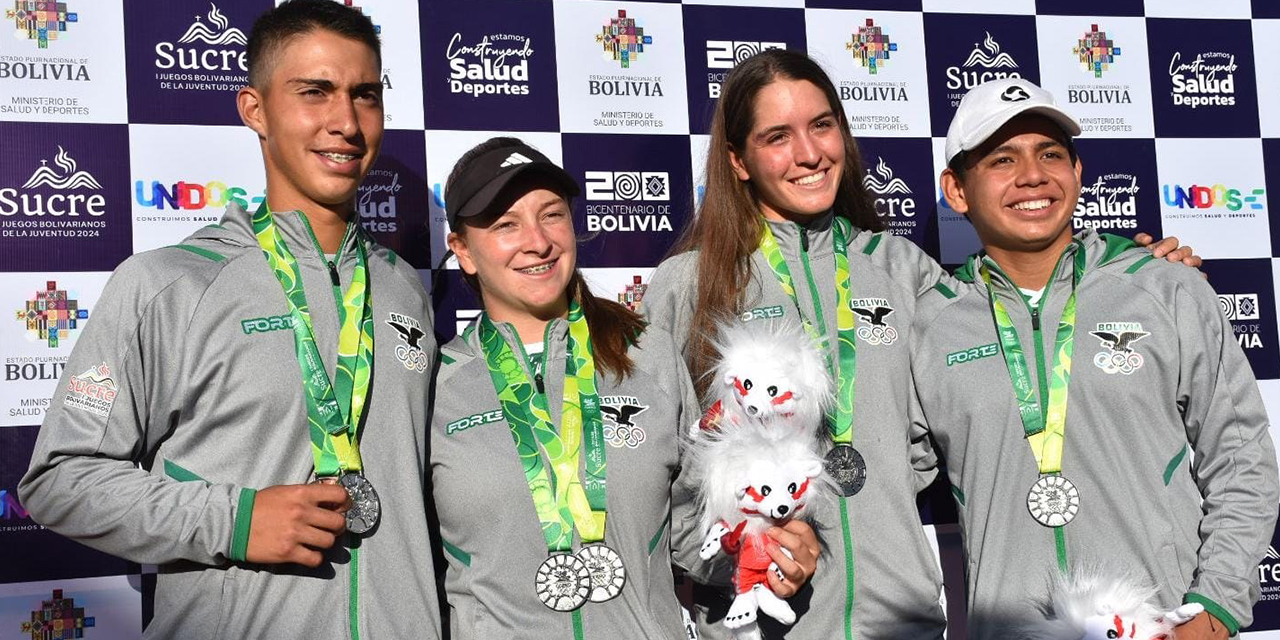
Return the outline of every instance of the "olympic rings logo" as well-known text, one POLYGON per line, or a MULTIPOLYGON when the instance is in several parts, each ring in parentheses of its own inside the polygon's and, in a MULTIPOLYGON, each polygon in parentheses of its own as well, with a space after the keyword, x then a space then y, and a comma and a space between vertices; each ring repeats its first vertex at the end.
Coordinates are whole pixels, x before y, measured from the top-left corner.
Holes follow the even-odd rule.
POLYGON ((856 334, 858 338, 871 345, 890 345, 897 341, 899 335, 897 331, 894 327, 886 325, 875 325, 871 326, 862 326, 857 329, 856 334))
POLYGON ((613 447, 620 448, 624 446, 630 448, 636 448, 646 440, 646 434, 642 428, 635 426, 630 427, 621 425, 604 425, 604 436, 607 442, 613 447))
POLYGON ((407 345, 396 345, 395 354, 407 370, 420 372, 425 372, 428 365, 428 357, 423 351, 416 349, 411 349, 407 345))
POLYGON ((1094 358, 1094 364, 1108 374, 1120 373, 1126 375, 1131 374, 1142 367, 1144 362, 1143 356, 1136 352, 1127 352, 1104 351, 1096 354, 1094 358))

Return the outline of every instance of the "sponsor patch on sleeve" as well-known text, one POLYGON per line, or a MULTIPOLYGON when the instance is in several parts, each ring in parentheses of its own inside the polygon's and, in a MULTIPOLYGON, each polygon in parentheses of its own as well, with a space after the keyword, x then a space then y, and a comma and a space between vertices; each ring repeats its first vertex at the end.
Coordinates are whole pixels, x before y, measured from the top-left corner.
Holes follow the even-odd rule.
POLYGON ((64 402, 67 407, 84 411, 104 418, 108 417, 116 397, 118 388, 108 364, 102 363, 78 375, 72 376, 69 380, 64 402))

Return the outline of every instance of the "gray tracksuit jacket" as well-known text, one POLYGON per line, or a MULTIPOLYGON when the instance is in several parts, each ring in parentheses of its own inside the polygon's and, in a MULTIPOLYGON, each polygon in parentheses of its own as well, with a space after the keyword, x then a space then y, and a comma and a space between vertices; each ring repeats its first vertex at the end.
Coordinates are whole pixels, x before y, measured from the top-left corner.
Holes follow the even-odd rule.
MULTIPOLYGON (((443 347, 436 380, 431 426, 431 481, 447 565, 445 579, 452 639, 575 639, 573 615, 545 608, 534 590, 535 573, 549 554, 522 466, 480 346, 476 323, 443 347)), ((650 327, 628 351, 636 368, 618 384, 610 373, 597 373, 597 388, 603 410, 606 440, 608 509, 605 543, 620 553, 628 574, 621 595, 605 603, 586 603, 581 609, 581 637, 587 640, 683 639, 683 619, 673 586, 671 543, 694 517, 693 494, 676 482, 683 445, 681 424, 687 426, 700 416, 689 374, 667 333, 650 327)), ((541 378, 553 424, 560 424, 568 322, 557 318, 546 327, 541 378)), ((522 353, 518 337, 509 324, 496 324, 515 354, 522 353)), ((532 367, 526 373, 536 381, 532 367)))
MULTIPOLYGON (((923 429, 909 429, 910 380, 907 335, 917 296, 945 275, 940 267, 912 242, 892 235, 854 230, 848 246, 852 299, 876 299, 893 310, 882 321, 896 332, 896 339, 875 344, 858 339, 853 443, 868 464, 866 487, 847 501, 847 518, 842 517, 835 499, 815 512, 816 530, 825 548, 810 584, 789 601, 800 616, 792 627, 784 627, 763 616, 760 621, 766 637, 796 640, 941 638, 946 623, 940 603, 942 580, 934 554, 922 528, 915 501, 917 491, 928 485, 936 471, 916 472, 913 462, 931 470, 934 464, 923 429)), ((795 282, 800 314, 826 328, 833 359, 837 358, 835 262, 830 214, 804 228, 792 222, 769 222, 795 282), (820 303, 822 319, 816 318, 815 297, 820 303)), ((671 257, 659 265, 641 305, 649 321, 676 336, 682 350, 687 346, 697 287, 696 252, 671 257)), ((776 280, 761 251, 751 255, 752 278, 739 319, 745 322, 778 317, 797 319, 797 309, 776 280)), ((695 593, 702 637, 720 638, 728 635, 720 623, 728 606, 727 589, 698 588, 695 593)), ((680 559, 683 566, 697 565, 696 555, 680 559)), ((859 316, 858 327, 868 323, 859 316)))
MULTIPOLYGON (((1198 272, 1155 259, 1126 240, 1088 232, 1078 235, 1089 265, 1077 291, 1077 313, 1061 473, 1080 490, 1080 511, 1064 528, 1067 563, 1133 572, 1159 584, 1159 605, 1167 611, 1185 600, 1200 602, 1233 630, 1249 624, 1260 591, 1256 565, 1268 548, 1280 499, 1275 455, 1264 407, 1250 368, 1211 289, 1198 272), (1144 334, 1122 346, 1096 332, 1117 336, 1122 331, 1144 334)), ((913 366, 921 411, 917 426, 928 425, 946 461, 959 509, 967 556, 970 630, 974 638, 1004 638, 1011 622, 1033 619, 1057 563, 1055 533, 1031 518, 1026 494, 1040 475, 1025 434, 996 332, 986 286, 978 275, 979 257, 975 256, 956 274, 964 281, 953 290, 940 287, 921 296, 914 325, 913 366)), ((1044 396, 1056 329, 1071 288, 1073 243, 1058 265, 1035 312, 998 267, 992 269, 993 287, 1016 325, 1030 371, 1044 396)))
POLYGON ((73 351, 39 435, 29 471, 19 485, 20 498, 36 521, 63 535, 132 561, 159 565, 154 614, 146 638, 347 638, 382 639, 439 637, 439 615, 425 515, 424 488, 428 378, 435 355, 430 304, 414 269, 361 233, 352 236, 332 274, 300 212, 276 213, 277 228, 299 263, 320 353, 332 379, 336 365, 338 313, 332 277, 348 285, 356 262, 354 242, 367 242, 375 329, 373 380, 365 412, 360 445, 366 475, 381 495, 381 523, 366 536, 344 535, 315 570, 296 565, 257 565, 244 562, 256 488, 312 481, 313 462, 302 382, 285 296, 254 237, 248 212, 232 204, 219 224, 203 228, 178 245, 134 255, 119 267, 108 282, 95 313, 73 351), (388 321, 419 325, 424 335, 411 345, 388 321))

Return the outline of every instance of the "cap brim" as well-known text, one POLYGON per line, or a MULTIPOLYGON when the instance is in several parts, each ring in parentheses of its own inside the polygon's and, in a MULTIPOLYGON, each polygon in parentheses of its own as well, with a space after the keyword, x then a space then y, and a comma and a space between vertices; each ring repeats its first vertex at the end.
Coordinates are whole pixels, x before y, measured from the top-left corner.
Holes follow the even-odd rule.
POLYGON ((1019 105, 1015 104, 1004 110, 999 111, 990 117, 971 133, 970 139, 965 141, 960 150, 962 152, 969 151, 982 145, 1003 126, 1016 117, 1025 114, 1036 114, 1045 116, 1057 124, 1068 136, 1073 138, 1081 134, 1080 125, 1068 114, 1054 105, 1019 105))
POLYGON ((568 173, 556 165, 547 163, 530 163, 509 171, 497 177, 482 188, 458 211, 453 213, 451 219, 469 218, 484 214, 502 194, 505 189, 517 178, 532 175, 541 175, 563 190, 567 196, 574 197, 581 193, 577 183, 568 173))

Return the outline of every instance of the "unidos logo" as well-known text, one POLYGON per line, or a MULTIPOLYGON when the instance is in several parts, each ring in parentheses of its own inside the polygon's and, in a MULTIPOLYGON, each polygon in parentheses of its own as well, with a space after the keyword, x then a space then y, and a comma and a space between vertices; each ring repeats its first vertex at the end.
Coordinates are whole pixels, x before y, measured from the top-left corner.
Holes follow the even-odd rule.
POLYGON ((586 205, 587 231, 671 231, 670 180, 668 172, 602 171, 586 171, 584 175, 585 191, 585 200, 591 203, 612 201, 612 204, 590 204, 586 205))
POLYGON ((1224 208, 1230 212, 1237 212, 1247 207, 1251 210, 1265 211, 1265 188, 1240 189, 1230 188, 1221 184, 1210 186, 1193 185, 1186 187, 1176 184, 1163 184, 1162 189, 1164 204, 1181 209, 1203 209, 1224 208))
POLYGON ((479 41, 469 44, 463 42, 461 33, 455 33, 447 45, 445 54, 450 70, 448 83, 450 92, 455 94, 482 95, 530 95, 529 59, 535 54, 529 37, 515 34, 496 34, 483 36, 479 41))
POLYGON ((1098 24, 1092 24, 1090 30, 1077 41, 1077 45, 1072 49, 1072 53, 1076 55, 1081 65, 1086 72, 1091 72, 1095 78, 1101 78, 1104 73, 1121 53, 1121 48, 1112 40, 1108 38, 1106 32, 1099 29, 1098 24))
MULTIPOLYGON (((1010 54, 1002 51, 999 43, 991 36, 990 32, 985 32, 985 38, 982 43, 975 43, 969 55, 962 65, 948 67, 945 72, 947 88, 954 91, 962 89, 966 91, 990 80, 1001 78, 1022 77, 1017 70, 1018 64, 1010 54)), ((957 106, 963 94, 953 94, 952 106, 957 106)))
POLYGON ((653 44, 652 36, 646 34, 644 28, 640 26, 635 18, 629 18, 626 11, 619 9, 616 17, 611 17, 595 36, 595 40, 602 45, 604 60, 618 62, 621 68, 629 68, 632 62, 638 61, 646 46, 653 44))
POLYGON ((1184 61, 1181 51, 1175 51, 1172 56, 1169 64, 1168 71, 1172 85, 1171 96, 1174 105, 1185 106, 1195 109, 1201 106, 1232 106, 1236 104, 1235 93, 1235 72, 1239 69, 1234 54, 1223 52, 1202 52, 1189 61, 1184 61))
MULTIPOLYGON (((263 194, 251 195, 247 189, 235 186, 230 186, 223 182, 216 180, 203 183, 196 181, 179 181, 167 184, 157 180, 135 180, 135 202, 142 207, 153 208, 159 211, 172 210, 196 211, 207 209, 221 209, 233 203, 249 211, 254 211, 264 198, 263 194)), ((215 215, 211 217, 198 218, 203 221, 215 221, 219 218, 215 215)))
POLYGON ((16 30, 14 34, 16 38, 34 41, 39 49, 47 49, 50 42, 60 40, 60 34, 65 35, 69 24, 78 23, 78 13, 68 11, 68 3, 43 0, 14 0, 13 8, 5 10, 5 19, 14 21, 16 30))
POLYGON ((1112 173, 1098 177, 1093 184, 1082 185, 1080 195, 1073 217, 1073 228, 1077 230, 1088 228, 1097 229, 1135 229, 1137 225, 1137 197, 1139 190, 1136 176, 1124 173, 1112 173))
POLYGON ((45 289, 35 292, 32 298, 26 301, 23 309, 16 310, 16 319, 26 324, 26 336, 28 340, 44 342, 51 348, 59 347, 60 339, 69 337, 71 331, 79 329, 79 322, 89 319, 89 312, 87 308, 81 308, 75 294, 58 288, 56 281, 48 281, 45 289))
POLYGON ((786 48, 786 42, 735 41, 725 40, 706 40, 706 59, 708 71, 708 97, 714 99, 719 98, 722 84, 731 69, 752 56, 763 51, 786 48))
POLYGON ((882 28, 875 25, 873 19, 867 18, 864 26, 860 26, 851 36, 851 41, 845 44, 846 50, 851 51, 854 58, 862 68, 867 70, 869 74, 875 75, 889 59, 891 53, 898 51, 898 44, 890 41, 888 34, 883 33, 882 28))
POLYGON ((247 82, 247 55, 245 49, 247 38, 243 31, 231 25, 229 20, 214 3, 210 3, 210 8, 205 16, 196 16, 194 21, 176 41, 160 41, 155 46, 155 67, 169 73, 156 73, 161 89, 236 91, 247 82))
POLYGON ((0 189, 0 216, 13 216, 20 213, 25 216, 78 216, 82 213, 92 216, 102 216, 105 212, 106 200, 103 194, 63 193, 69 191, 102 191, 102 185, 88 172, 79 168, 77 162, 59 145, 58 152, 54 159, 55 168, 48 167, 48 160, 41 160, 41 164, 20 188, 9 187, 0 189))

